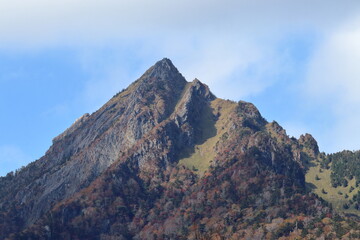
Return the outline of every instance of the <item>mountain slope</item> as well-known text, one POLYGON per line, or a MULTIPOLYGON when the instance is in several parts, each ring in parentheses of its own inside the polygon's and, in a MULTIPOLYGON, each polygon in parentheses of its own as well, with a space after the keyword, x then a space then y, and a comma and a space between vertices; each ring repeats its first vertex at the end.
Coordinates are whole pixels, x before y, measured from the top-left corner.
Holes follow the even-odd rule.
POLYGON ((86 114, 60 135, 53 140, 53 144, 44 157, 34 162, 18 173, 2 180, 1 199, 2 204, 17 203, 23 223, 18 223, 18 227, 26 226, 33 223, 45 212, 51 208, 55 203, 72 195, 88 185, 105 170, 129 148, 133 145, 145 134, 169 115, 174 107, 178 98, 185 86, 186 81, 169 60, 165 59, 151 68, 125 91, 114 97, 100 109, 91 115, 86 114), (151 91, 155 89, 160 91, 151 91))
POLYGON ((360 189, 359 185, 360 181, 360 170, 359 166, 360 158, 360 151, 345 151, 332 154, 321 154, 320 157, 312 161, 306 175, 307 182, 311 183, 312 191, 333 205, 339 212, 343 212, 349 214, 354 214, 360 216, 360 189))
POLYGON ((327 204, 312 194, 305 193, 305 172, 308 163, 318 158, 319 152, 316 142, 308 133, 298 140, 287 136, 285 131, 277 122, 267 123, 253 104, 241 101, 237 103, 216 98, 205 85, 198 80, 187 82, 168 59, 163 59, 150 68, 143 76, 113 98, 95 113, 83 116, 62 134, 55 138, 51 147, 45 156, 15 174, 0 179, 0 232, 2 238, 17 239, 202 239, 276 238, 302 234, 312 236, 316 233, 309 223, 316 220, 320 221, 333 214, 327 204))

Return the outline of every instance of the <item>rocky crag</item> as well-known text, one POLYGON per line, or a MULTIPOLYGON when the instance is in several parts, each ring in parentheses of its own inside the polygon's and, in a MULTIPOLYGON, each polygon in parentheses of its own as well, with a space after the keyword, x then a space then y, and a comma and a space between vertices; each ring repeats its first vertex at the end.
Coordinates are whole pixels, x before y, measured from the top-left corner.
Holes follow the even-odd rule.
POLYGON ((269 239, 301 237, 349 235, 353 236, 357 234, 355 225, 340 233, 338 223, 327 220, 335 216, 330 206, 315 195, 306 191, 305 174, 309 162, 319 157, 319 149, 315 140, 309 133, 297 139, 288 137, 284 129, 276 122, 267 122, 253 104, 244 101, 234 102, 216 98, 205 84, 196 79, 191 82, 186 81, 169 59, 163 59, 154 65, 126 89, 116 95, 95 113, 84 115, 63 133, 53 139, 53 144, 43 157, 20 170, 0 179, 0 239, 242 239, 269 239))

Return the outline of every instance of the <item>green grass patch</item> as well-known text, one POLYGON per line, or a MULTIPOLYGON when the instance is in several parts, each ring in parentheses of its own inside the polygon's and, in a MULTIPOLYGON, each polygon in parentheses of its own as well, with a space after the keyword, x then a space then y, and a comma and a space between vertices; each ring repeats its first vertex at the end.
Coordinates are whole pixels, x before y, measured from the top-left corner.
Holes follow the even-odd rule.
POLYGON ((209 168, 212 162, 216 155, 215 147, 217 142, 218 142, 223 134, 228 130, 228 126, 230 121, 228 117, 230 113, 234 111, 236 107, 236 103, 229 101, 219 99, 215 99, 208 108, 205 108, 200 121, 199 128, 201 129, 198 129, 201 134, 196 141, 198 143, 193 147, 195 148, 187 149, 183 152, 178 164, 185 166, 200 175, 203 175, 205 171, 209 168), (215 116, 219 114, 219 118, 216 121, 215 116))
POLYGON ((339 186, 335 188, 331 186, 331 178, 330 180, 331 169, 320 169, 319 164, 314 162, 313 166, 309 166, 306 176, 306 181, 308 184, 309 189, 310 189, 319 196, 333 205, 334 208, 338 210, 346 213, 350 213, 360 215, 360 211, 356 210, 352 205, 347 209, 343 208, 344 204, 349 204, 349 202, 352 198, 358 191, 356 187, 355 177, 354 179, 348 181, 348 187, 339 186), (350 192, 351 186, 355 189, 350 192))

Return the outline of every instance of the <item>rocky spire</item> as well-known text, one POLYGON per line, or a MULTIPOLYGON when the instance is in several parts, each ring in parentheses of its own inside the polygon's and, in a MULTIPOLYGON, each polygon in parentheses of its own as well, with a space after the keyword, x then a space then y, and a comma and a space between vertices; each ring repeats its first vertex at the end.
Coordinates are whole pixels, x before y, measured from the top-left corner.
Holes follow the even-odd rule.
POLYGON ((171 84, 171 83, 175 84, 182 85, 186 83, 185 79, 178 70, 173 64, 170 59, 164 58, 163 59, 157 62, 145 72, 143 76, 139 79, 143 82, 148 84, 153 82, 156 81, 160 81, 164 83, 171 84))

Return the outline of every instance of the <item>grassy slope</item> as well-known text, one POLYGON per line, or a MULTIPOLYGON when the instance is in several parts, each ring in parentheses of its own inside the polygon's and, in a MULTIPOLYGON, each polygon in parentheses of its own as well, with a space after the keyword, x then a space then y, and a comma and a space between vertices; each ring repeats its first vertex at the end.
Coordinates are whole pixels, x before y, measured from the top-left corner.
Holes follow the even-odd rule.
MULTIPOLYGON (((201 177, 209 167, 216 154, 214 148, 216 144, 227 130, 228 123, 231 121, 228 117, 235 108, 236 104, 235 102, 217 99, 211 102, 211 109, 204 111, 201 121, 200 127, 202 132, 207 132, 206 130, 215 126, 216 132, 213 136, 202 136, 199 142, 202 143, 195 145, 194 149, 187 149, 184 153, 184 157, 179 160, 179 165, 183 165, 191 169, 196 169, 196 171, 201 177), (215 121, 213 116, 217 114, 220 113, 219 120, 215 121)), ((357 191, 355 184, 355 179, 350 180, 347 187, 340 186, 336 188, 332 187, 330 179, 331 169, 320 169, 319 163, 315 162, 309 168, 306 175, 306 181, 314 193, 332 204, 334 208, 335 208, 346 213, 350 213, 360 215, 360 211, 356 210, 352 205, 349 209, 344 209, 343 205, 350 202, 349 201, 357 191), (321 179, 316 181, 316 174, 321 179), (325 189, 326 194, 322 193, 322 189, 325 189), (350 192, 351 187, 356 189, 350 192), (346 193, 349 198, 344 198, 346 193), (339 194, 340 191, 343 194, 339 194)), ((279 139, 277 140, 281 141, 283 140, 279 139)))
POLYGON ((234 111, 237 105, 235 102, 217 99, 211 102, 211 108, 205 110, 202 116, 200 127, 202 132, 207 133, 207 129, 215 127, 215 134, 202 136, 199 140, 200 144, 195 145, 194 149, 190 149, 186 150, 184 154, 185 156, 179 161, 179 165, 183 165, 191 169, 198 169, 196 171, 199 175, 203 175, 204 173, 209 167, 216 154, 214 148, 216 144, 220 139, 220 138, 227 130, 227 124, 231 121, 228 117, 231 112, 234 111), (220 115, 216 122, 213 116, 219 114, 220 115))
POLYGON ((352 205, 349 209, 344 209, 343 206, 344 204, 349 202, 349 201, 357 191, 355 184, 355 177, 350 182, 350 179, 347 187, 340 186, 336 188, 332 187, 330 178, 331 170, 329 169, 321 169, 322 172, 320 172, 320 167, 318 163, 314 162, 314 165, 309 168, 306 175, 306 181, 309 185, 313 192, 328 202, 332 203, 333 207, 342 212, 355 214, 360 215, 360 211, 356 210, 352 205), (355 188, 350 194, 350 190, 351 186, 355 188), (316 180, 316 174, 320 179, 321 180, 316 180), (345 194, 347 194, 349 198, 345 199, 345 194), (326 193, 325 195, 322 191, 323 188, 326 193), (338 193, 341 191, 342 195, 338 193))

